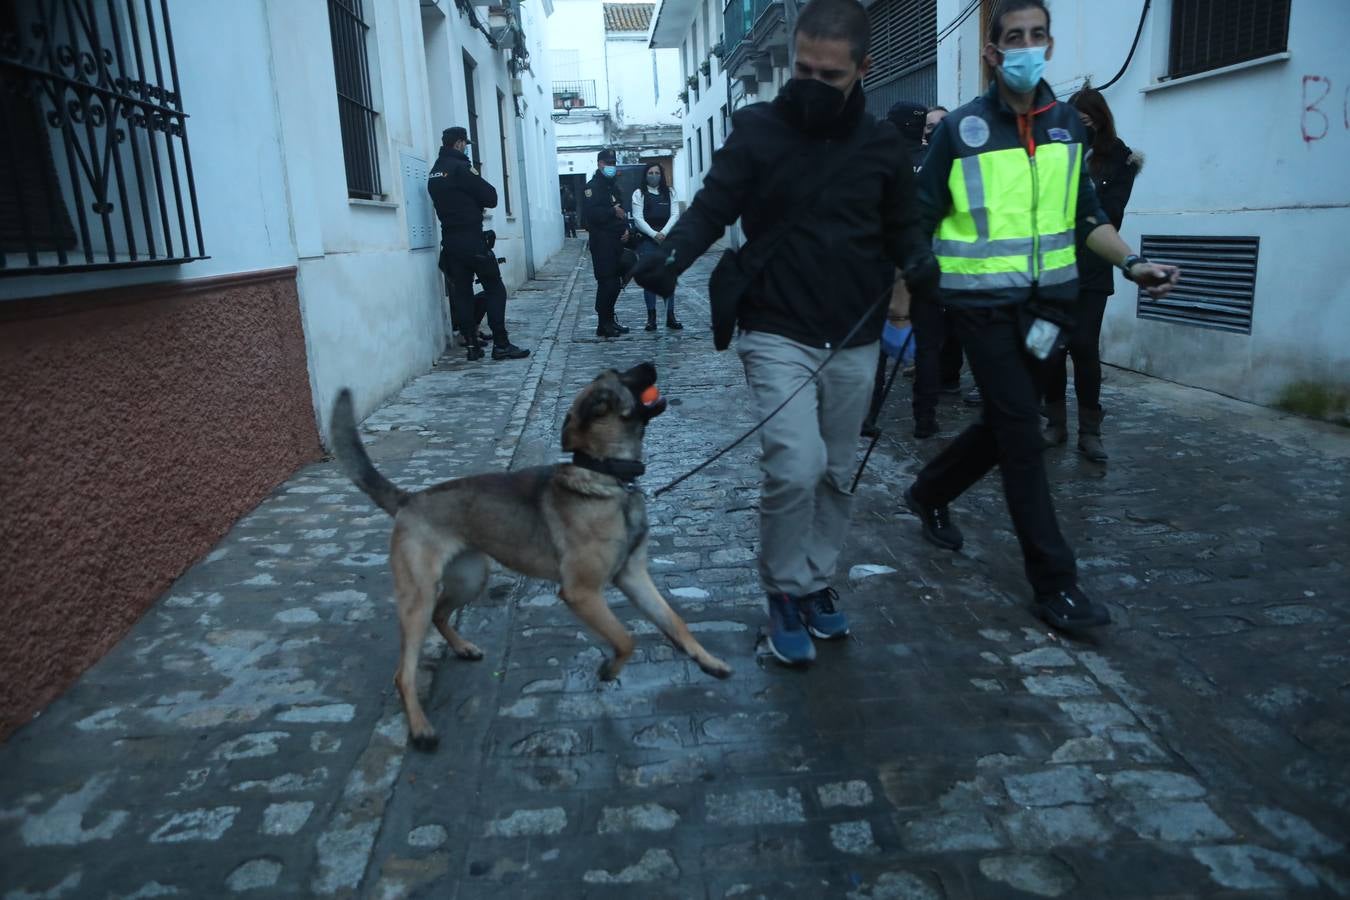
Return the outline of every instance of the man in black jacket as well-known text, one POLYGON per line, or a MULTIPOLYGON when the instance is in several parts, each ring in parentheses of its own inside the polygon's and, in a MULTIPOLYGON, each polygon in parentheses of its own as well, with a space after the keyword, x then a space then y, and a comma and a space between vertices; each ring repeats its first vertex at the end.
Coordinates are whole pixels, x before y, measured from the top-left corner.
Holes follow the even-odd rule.
POLYGON ((470 143, 465 128, 453 127, 444 130, 442 149, 429 175, 427 189, 433 201, 442 229, 442 246, 440 266, 450 283, 453 325, 461 330, 469 360, 481 359, 485 353, 478 343, 477 326, 482 316, 475 308, 473 282, 476 275, 483 287, 483 303, 493 338, 492 358, 496 360, 528 357, 528 351, 510 344, 505 323, 506 290, 502 281, 494 250, 489 247, 482 227, 484 209, 496 207, 498 201, 495 189, 483 179, 464 151, 470 143))
POLYGON ((1058 101, 1041 76, 1051 53, 1050 16, 1042 0, 1004 0, 994 12, 983 57, 995 74, 991 91, 951 113, 936 130, 917 182, 924 232, 932 234, 941 269, 941 300, 949 310, 983 400, 983 416, 923 468, 905 498, 922 523, 924 537, 946 549, 960 549, 964 539, 948 514, 948 505, 997 465, 1039 617, 1058 629, 1077 630, 1109 624, 1108 609, 1094 602, 1078 587, 1075 557, 1058 527, 1044 467, 1038 406, 1043 359, 1054 344, 1055 326, 1068 327, 1077 292, 1076 243, 1105 258, 1157 297, 1170 291, 1180 272, 1175 266, 1155 265, 1131 252, 1103 213, 1082 161, 1085 133, 1076 111, 1058 101))
POLYGON ((617 161, 615 151, 606 148, 597 154, 597 171, 587 183, 583 192, 582 208, 584 220, 589 234, 589 246, 597 288, 595 307, 598 319, 596 335, 607 338, 616 337, 631 331, 617 322, 614 309, 622 287, 621 263, 624 245, 628 237, 628 215, 615 180, 617 176, 617 161))
POLYGON ((868 17, 858 0, 810 0, 796 23, 794 75, 772 104, 755 104, 737 112, 725 145, 716 152, 702 188, 663 244, 664 252, 643 258, 634 276, 641 285, 665 297, 673 293, 677 278, 739 217, 748 240, 744 255, 777 249, 738 307, 739 351, 757 419, 771 413, 828 358, 815 384, 800 392, 761 429, 763 482, 760 509, 760 575, 767 594, 769 648, 782 663, 804 665, 815 658, 811 637, 839 638, 850 629, 831 584, 847 529, 850 504, 848 488, 860 428, 868 405, 891 284, 879 264, 884 257, 903 269, 912 285, 937 277, 932 255, 916 225, 912 169, 894 127, 866 114, 860 80, 870 66, 868 17))

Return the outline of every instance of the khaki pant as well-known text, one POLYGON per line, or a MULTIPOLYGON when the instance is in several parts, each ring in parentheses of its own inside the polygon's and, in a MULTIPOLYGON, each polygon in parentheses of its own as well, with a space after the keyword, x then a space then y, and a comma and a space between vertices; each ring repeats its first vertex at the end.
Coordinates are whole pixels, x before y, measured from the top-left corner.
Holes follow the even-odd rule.
MULTIPOLYGON (((760 509, 760 574, 766 591, 801 596, 830 586, 846 534, 852 498, 847 492, 856 462, 861 425, 868 408, 879 350, 876 342, 840 351, 814 384, 805 388, 761 430, 763 479, 760 509)), ((736 341, 758 418, 769 415, 830 354, 829 350, 810 347, 780 336, 761 332, 744 332, 736 341)))

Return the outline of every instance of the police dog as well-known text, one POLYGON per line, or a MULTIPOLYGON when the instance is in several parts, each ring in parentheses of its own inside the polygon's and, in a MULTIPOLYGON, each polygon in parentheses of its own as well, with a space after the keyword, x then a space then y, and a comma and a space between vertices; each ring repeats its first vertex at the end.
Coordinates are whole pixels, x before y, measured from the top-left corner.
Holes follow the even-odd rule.
POLYGON ((335 401, 331 421, 333 444, 345 474, 382 509, 394 517, 390 556, 401 636, 401 651, 395 682, 403 703, 414 748, 432 751, 439 741, 417 697, 415 675, 428 624, 434 624, 459 659, 480 660, 484 653, 452 628, 449 615, 481 594, 487 579, 489 558, 523 575, 560 583, 560 596, 572 612, 612 646, 613 655, 600 666, 600 679, 615 680, 632 653, 635 641, 604 601, 604 587, 612 582, 682 651, 711 676, 728 678, 732 668, 702 647, 660 594, 647 569, 648 526, 645 496, 630 483, 641 471, 642 442, 647 423, 666 409, 664 397, 645 404, 640 398, 656 381, 655 367, 646 362, 624 372, 605 370, 577 395, 563 423, 562 450, 574 453, 573 463, 457 478, 412 494, 397 487, 375 469, 357 432, 350 392, 344 388, 335 401))

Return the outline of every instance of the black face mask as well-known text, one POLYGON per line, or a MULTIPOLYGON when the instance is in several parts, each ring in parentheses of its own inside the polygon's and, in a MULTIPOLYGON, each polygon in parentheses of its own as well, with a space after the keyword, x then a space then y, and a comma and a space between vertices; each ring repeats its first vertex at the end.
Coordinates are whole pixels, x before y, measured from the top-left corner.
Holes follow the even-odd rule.
POLYGON ((816 79, 799 79, 795 78, 788 81, 783 90, 783 94, 786 100, 798 113, 804 130, 811 132, 823 130, 833 123, 843 110, 848 97, 841 91, 816 79))

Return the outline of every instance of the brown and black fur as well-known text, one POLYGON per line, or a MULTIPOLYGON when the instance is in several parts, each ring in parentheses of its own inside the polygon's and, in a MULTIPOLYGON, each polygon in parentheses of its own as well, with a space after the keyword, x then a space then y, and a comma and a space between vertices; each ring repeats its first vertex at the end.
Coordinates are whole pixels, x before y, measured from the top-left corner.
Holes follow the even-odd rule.
MULTIPOLYGON (((556 581, 566 606, 614 649, 600 668, 601 679, 615 679, 633 652, 634 640, 605 602, 602 590, 611 582, 678 647, 706 672, 722 679, 732 674, 729 665, 705 651, 666 602, 647 571, 647 506, 642 492, 629 490, 615 477, 568 464, 458 478, 415 493, 403 491, 378 472, 367 455, 356 428, 350 391, 342 390, 334 403, 332 419, 333 446, 345 472, 376 504, 394 517, 390 556, 402 642, 395 682, 405 709, 414 747, 433 750, 438 739, 417 698, 415 676, 427 627, 433 623, 460 659, 479 660, 483 651, 459 635, 450 624, 450 614, 482 593, 487 579, 489 558, 529 577, 556 581)), ((646 423, 665 409, 664 398, 646 406, 637 399, 656 379, 656 369, 647 362, 625 372, 604 371, 576 396, 562 430, 562 450, 608 459, 640 460, 646 423)))

